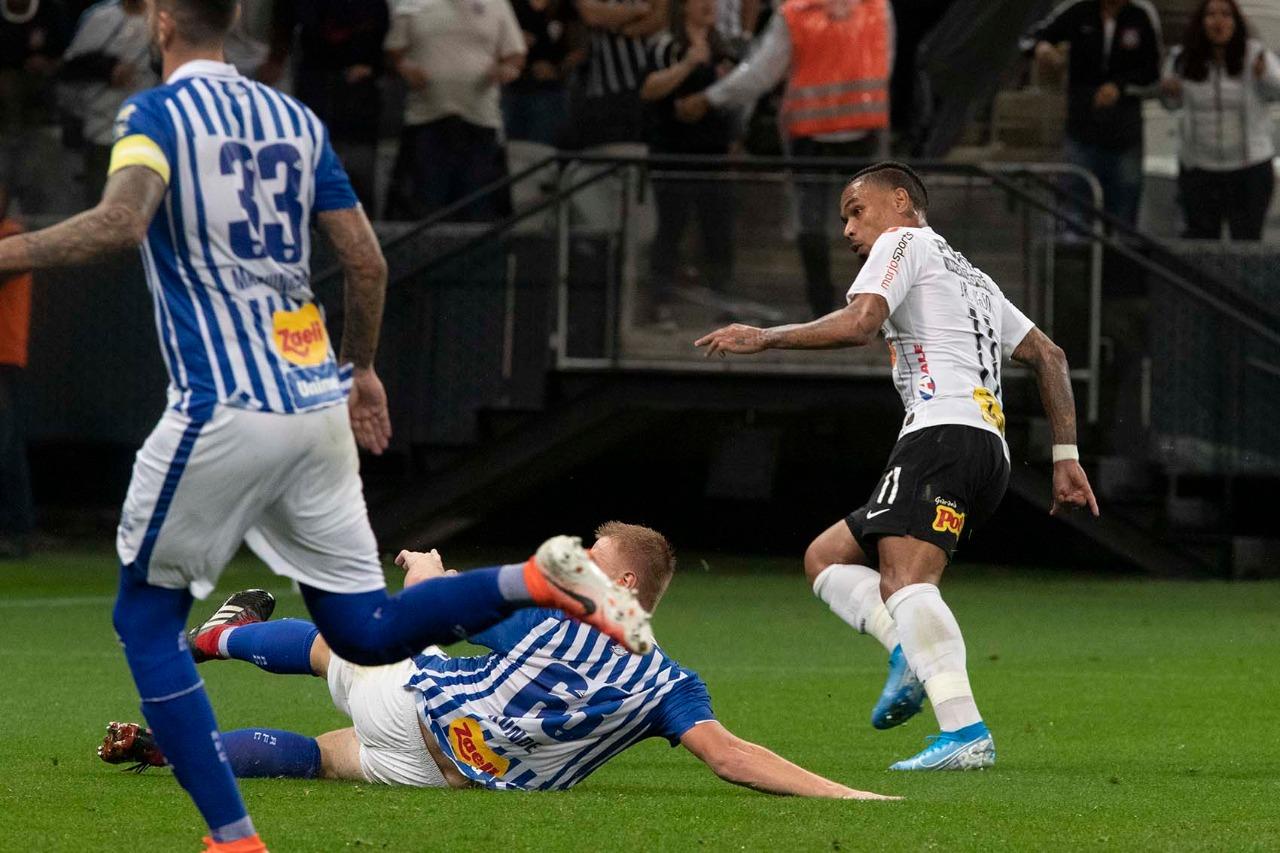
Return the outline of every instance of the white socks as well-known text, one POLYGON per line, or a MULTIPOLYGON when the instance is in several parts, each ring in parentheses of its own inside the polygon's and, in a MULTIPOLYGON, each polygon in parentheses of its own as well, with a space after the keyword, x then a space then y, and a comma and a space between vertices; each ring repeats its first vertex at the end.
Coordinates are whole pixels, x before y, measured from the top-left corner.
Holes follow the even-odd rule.
POLYGON ((860 633, 871 634, 890 652, 899 644, 899 630, 881 598, 880 589, 880 574, 866 566, 833 564, 824 569, 814 581, 813 589, 816 596, 825 601, 834 613, 860 633))
POLYGON ((966 650, 958 623, 934 584, 910 584, 894 593, 885 604, 889 615, 896 624, 906 658, 919 679, 923 682, 942 731, 949 732, 977 723, 982 719, 973 697, 966 670, 966 650))

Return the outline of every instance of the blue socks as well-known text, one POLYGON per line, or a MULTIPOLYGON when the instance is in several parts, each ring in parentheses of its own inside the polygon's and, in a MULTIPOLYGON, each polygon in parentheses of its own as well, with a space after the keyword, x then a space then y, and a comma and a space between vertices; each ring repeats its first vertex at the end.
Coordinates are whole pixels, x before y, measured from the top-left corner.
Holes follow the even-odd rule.
POLYGON ((331 593, 301 584, 302 595, 319 630, 334 653, 348 661, 361 665, 381 665, 412 657, 429 645, 453 643, 502 621, 514 610, 531 603, 522 582, 517 590, 511 583, 510 567, 478 569, 454 576, 437 578, 412 586, 391 597, 385 589, 362 593, 331 593))
POLYGON ((119 591, 112 619, 142 701, 142 711, 178 781, 189 794, 205 820, 215 841, 232 841, 255 833, 223 750, 212 709, 185 641, 185 623, 193 600, 186 589, 172 590, 151 586, 128 566, 122 569, 119 591))
POLYGON ((317 741, 313 738, 287 731, 263 728, 231 730, 223 735, 223 744, 232 770, 237 778, 266 777, 317 778, 321 771, 321 754, 317 741))
POLYGON ((225 636, 226 653, 230 658, 250 662, 269 672, 279 674, 313 674, 310 662, 310 650, 319 631, 311 622, 295 619, 285 619, 274 622, 256 623, 234 627, 225 636))

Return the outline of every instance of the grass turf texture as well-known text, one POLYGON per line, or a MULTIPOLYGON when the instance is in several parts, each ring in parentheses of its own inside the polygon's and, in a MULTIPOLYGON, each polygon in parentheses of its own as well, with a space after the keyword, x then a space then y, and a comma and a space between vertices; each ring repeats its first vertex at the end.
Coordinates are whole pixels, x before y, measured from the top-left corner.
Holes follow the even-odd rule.
MULTIPOLYGON (((690 558, 659 612, 655 628, 667 651, 705 676, 720 720, 732 729, 812 769, 857 787, 903 795, 901 803, 823 802, 768 797, 721 783, 687 753, 653 739, 628 752, 571 792, 543 794, 395 789, 361 784, 287 780, 244 780, 241 789, 272 851, 394 850, 927 849, 1280 849, 1280 678, 1279 585, 1151 582, 966 568, 953 568, 945 593, 966 632, 972 681, 996 740, 999 762, 995 770, 958 774, 891 774, 884 767, 918 750, 935 725, 928 711, 904 727, 881 734, 867 719, 883 678, 885 656, 872 639, 854 635, 809 594, 800 578, 777 561, 714 557, 707 572, 690 558)), ((98 762, 93 752, 108 719, 138 720, 136 697, 109 623, 115 572, 109 556, 61 554, 0 565, 0 816, 0 851, 196 851, 202 823, 167 770, 132 776, 98 762)), ((217 663, 202 667, 223 729, 260 725, 317 733, 345 725, 319 679, 271 676, 243 663, 217 663)), ((238 587, 266 586, 281 596, 278 615, 303 615, 301 601, 264 569, 242 559, 228 569, 216 595, 196 608, 193 621, 238 587)))

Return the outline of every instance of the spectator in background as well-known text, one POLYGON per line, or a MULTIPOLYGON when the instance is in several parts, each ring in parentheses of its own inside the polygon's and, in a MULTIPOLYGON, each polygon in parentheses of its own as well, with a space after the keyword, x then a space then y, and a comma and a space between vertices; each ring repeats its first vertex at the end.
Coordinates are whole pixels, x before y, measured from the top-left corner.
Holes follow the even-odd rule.
POLYGON ((747 45, 755 33, 763 10, 762 0, 716 0, 716 10, 715 29, 733 51, 739 56, 743 54, 747 45))
MULTIPOLYGON (((503 177, 506 173, 501 142, 500 87, 519 78, 527 49, 513 10, 506 0, 403 0, 397 4, 385 42, 391 65, 408 85, 397 175, 407 176, 411 187, 408 212, 416 218, 424 217, 503 177)), ((456 219, 479 221, 497 218, 510 203, 492 194, 460 211, 456 219)))
POLYGON ((225 60, 231 64, 244 76, 262 81, 274 86, 281 82, 278 70, 267 67, 270 50, 269 42, 273 28, 274 0, 240 0, 241 12, 228 34, 224 47, 225 60))
POLYGON ((1153 93, 1159 78, 1162 47, 1159 18, 1147 0, 1080 0, 1060 4, 1049 17, 1037 24, 1022 42, 1022 47, 1044 65, 1059 67, 1068 62, 1068 103, 1064 159, 1093 173, 1102 185, 1105 210, 1130 225, 1136 225, 1143 182, 1143 130, 1141 98, 1153 93), (1063 55, 1062 45, 1069 47, 1069 58, 1063 55))
POLYGON ((645 138, 644 112, 639 92, 649 69, 647 39, 668 26, 668 0, 575 0, 579 16, 589 31, 589 50, 579 91, 575 95, 572 111, 573 147, 583 148, 619 143, 643 143, 645 138))
POLYGON ((1247 24, 1235 0, 1204 0, 1191 17, 1182 45, 1172 50, 1161 85, 1166 107, 1181 108, 1179 163, 1179 193, 1186 226, 1185 238, 1218 239, 1225 221, 1234 240, 1259 240, 1276 183, 1272 161, 1275 151, 1268 100, 1280 99, 1280 60, 1259 41, 1249 37, 1247 24))
POLYGON ((507 139, 535 142, 551 146, 558 146, 568 120, 569 107, 567 81, 573 70, 585 59, 586 51, 577 44, 579 26, 575 10, 570 0, 511 0, 528 51, 524 69, 520 77, 505 88, 502 94, 502 109, 507 139))
MULTIPOLYGON (((889 121, 888 85, 893 59, 893 19, 887 0, 787 0, 772 18, 757 50, 733 72, 704 92, 682 98, 676 105, 677 116, 686 121, 700 121, 711 107, 747 106, 790 74, 779 118, 790 144, 790 153, 798 157, 872 159, 886 150, 889 121)), ((836 306, 831 280, 829 227, 836 210, 833 184, 821 177, 799 182, 799 248, 805 271, 809 306, 815 317, 827 314, 836 306)))
MULTIPOLYGON (((641 98, 650 104, 651 125, 650 146, 656 154, 727 155, 732 139, 734 117, 722 110, 710 110, 697 122, 685 123, 676 119, 674 105, 678 98, 704 91, 733 67, 736 56, 726 39, 716 30, 716 0, 673 0, 671 29, 654 38, 651 48, 650 69, 641 89, 641 98)), ((670 303, 678 266, 679 248, 692 213, 697 216, 704 248, 706 282, 714 292, 724 293, 732 275, 733 253, 734 205, 731 188, 677 179, 654 181, 659 230, 651 253, 651 271, 655 286, 655 319, 662 324, 672 323, 670 303)))
MULTIPOLYGON (((32 280, 29 273, 0 278, 0 560, 26 557, 34 520, 28 465, 26 456, 22 375, 27 362, 32 280)), ((8 218, 9 196, 5 183, 0 180, 0 239, 22 232, 22 228, 15 220, 8 218)))
POLYGON ((158 81, 151 62, 151 34, 144 0, 116 0, 93 5, 82 15, 71 43, 64 54, 58 78, 69 86, 70 96, 66 109, 80 122, 84 157, 83 185, 86 205, 92 207, 100 200, 105 185, 114 137, 115 120, 125 100, 134 93, 154 86, 158 81))
POLYGON ((294 75, 294 94, 327 125, 334 149, 342 161, 360 201, 367 211, 376 211, 375 194, 378 143, 381 113, 381 94, 378 83, 383 67, 383 45, 391 22, 386 0, 276 0, 272 25, 271 54, 264 68, 267 74, 278 76, 296 34, 299 48, 294 75))
POLYGON ((37 137, 38 128, 54 123, 52 81, 70 36, 68 22, 62 5, 54 0, 0 0, 0 184, 22 200, 26 213, 45 209, 44 187, 38 161, 44 142, 37 137))

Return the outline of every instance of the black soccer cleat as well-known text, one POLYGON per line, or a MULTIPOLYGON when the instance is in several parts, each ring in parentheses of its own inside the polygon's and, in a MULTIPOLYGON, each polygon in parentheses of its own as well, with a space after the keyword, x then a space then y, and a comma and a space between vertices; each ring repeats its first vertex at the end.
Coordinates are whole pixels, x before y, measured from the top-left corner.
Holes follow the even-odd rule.
POLYGON ((218 658, 218 638, 225 628, 266 621, 271 617, 276 603, 273 594, 261 589, 251 589, 237 592, 231 595, 215 613, 201 625, 188 632, 187 639, 191 654, 197 664, 218 658))
POLYGON ((97 750, 97 755, 105 762, 111 764, 134 763, 125 769, 139 774, 150 767, 162 767, 168 765, 152 734, 151 730, 134 723, 113 722, 108 723, 107 732, 102 743, 97 750))

